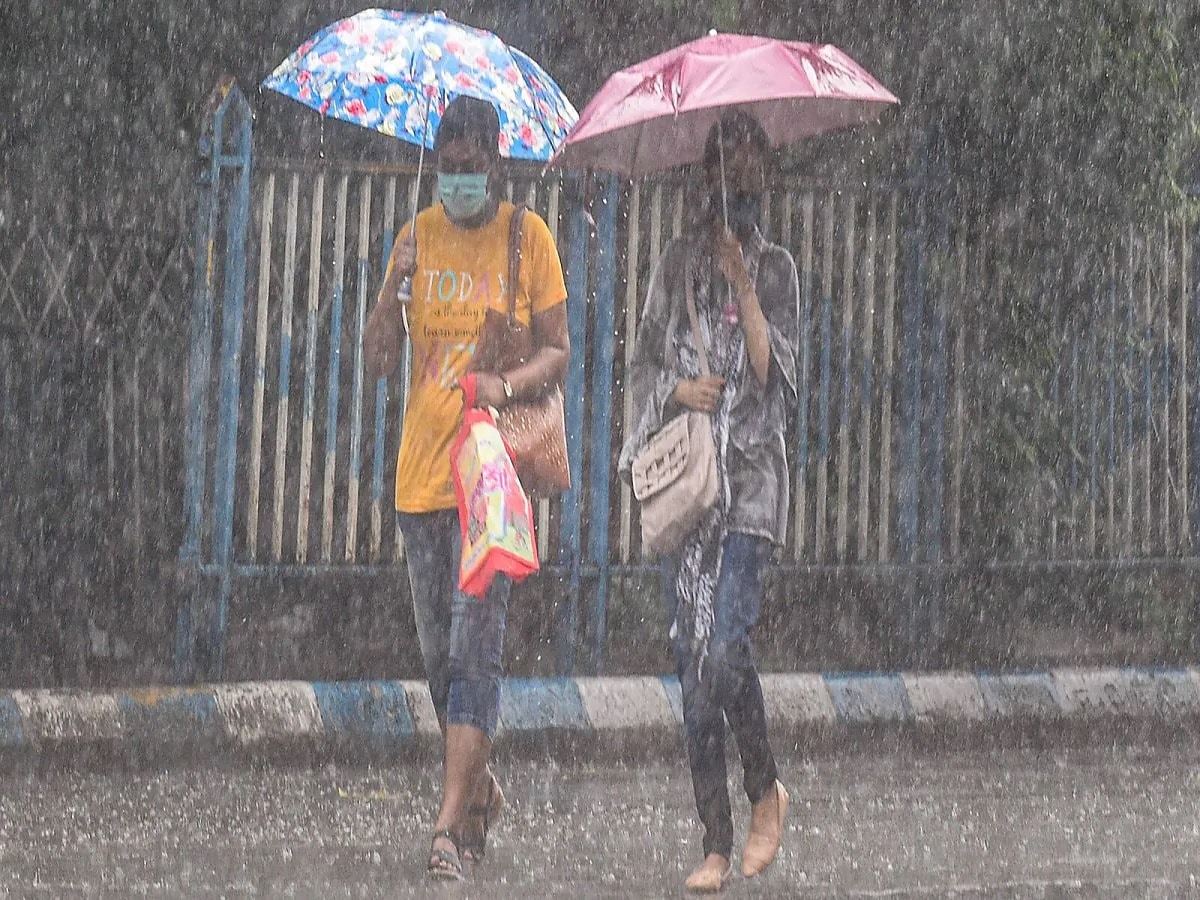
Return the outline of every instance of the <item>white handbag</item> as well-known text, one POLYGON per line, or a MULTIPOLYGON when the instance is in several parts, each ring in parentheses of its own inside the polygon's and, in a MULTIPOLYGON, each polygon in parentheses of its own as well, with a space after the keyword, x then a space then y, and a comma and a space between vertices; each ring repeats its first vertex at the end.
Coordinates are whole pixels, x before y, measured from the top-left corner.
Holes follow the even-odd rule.
MULTIPOLYGON (((710 415, 702 412, 685 411, 666 423, 635 456, 631 466, 631 477, 634 496, 639 501, 643 545, 654 554, 668 555, 676 551, 697 527, 716 502, 719 485, 717 458, 710 415)), ((691 273, 685 273, 688 314, 703 376, 709 376, 707 353, 698 324, 691 273)))

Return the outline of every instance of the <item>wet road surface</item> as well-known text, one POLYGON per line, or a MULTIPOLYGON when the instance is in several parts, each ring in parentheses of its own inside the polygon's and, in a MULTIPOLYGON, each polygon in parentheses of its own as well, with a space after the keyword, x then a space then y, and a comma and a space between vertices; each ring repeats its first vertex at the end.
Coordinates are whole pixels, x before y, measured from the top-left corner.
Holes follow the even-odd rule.
MULTIPOLYGON (((682 879, 700 857, 700 839, 683 761, 613 766, 508 760, 497 766, 509 800, 484 863, 469 868, 463 885, 431 885, 423 877, 436 800, 435 765, 304 770, 188 769, 164 773, 7 775, 0 783, 0 897, 484 897, 683 897, 682 879)), ((780 772, 794 798, 783 852, 765 876, 750 882, 735 876, 726 897, 1200 897, 1200 746, 1171 749, 1011 750, 969 754, 888 753, 782 759, 780 772)), ((733 782, 739 844, 744 838, 748 806, 733 782)))

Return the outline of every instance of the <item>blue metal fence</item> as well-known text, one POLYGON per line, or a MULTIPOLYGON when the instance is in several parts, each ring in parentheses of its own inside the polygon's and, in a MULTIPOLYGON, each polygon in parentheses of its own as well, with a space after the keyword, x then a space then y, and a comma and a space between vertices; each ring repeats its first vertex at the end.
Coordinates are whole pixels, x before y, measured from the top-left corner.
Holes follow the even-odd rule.
MULTIPOLYGON (((801 290, 800 399, 790 436, 794 461, 792 530, 776 561, 781 570, 936 573, 963 566, 1192 556, 1200 479, 1189 461, 1194 440, 1191 257, 1189 230, 1177 221, 1117 235, 1108 261, 1085 283, 1063 276, 1076 251, 1061 234, 1057 255, 1034 255, 1018 209, 1012 223, 972 221, 962 198, 951 197, 920 151, 909 183, 848 187, 779 180, 766 197, 766 231, 796 256, 801 290), (1046 264, 1033 278, 1016 267, 1034 257, 1046 264), (1004 346, 1013 333, 1029 335, 1029 347, 1004 346)), ((405 374, 372 386, 364 382, 360 337, 398 222, 428 189, 399 168, 258 160, 251 181, 249 119, 235 88, 212 117, 198 228, 188 400, 185 563, 216 580, 213 604, 201 596, 180 622, 179 677, 219 676, 231 578, 246 574, 393 567, 404 549, 392 522, 389 483, 406 394, 405 374), (208 644, 205 673, 194 663, 197 634, 208 644), (244 329, 254 345, 253 358, 242 354, 244 329), (334 184, 333 212, 326 212, 326 183, 334 184)), ((612 577, 646 569, 633 497, 615 476, 615 455, 632 413, 622 386, 642 291, 663 243, 683 230, 688 187, 668 178, 629 183, 608 177, 540 178, 514 171, 509 189, 545 216, 564 256, 572 357, 565 391, 573 490, 538 510, 542 556, 566 583, 558 627, 557 668, 573 672, 580 625, 586 635, 586 669, 603 670, 612 577)), ((914 610, 907 624, 914 636, 937 629, 937 604, 914 610)))

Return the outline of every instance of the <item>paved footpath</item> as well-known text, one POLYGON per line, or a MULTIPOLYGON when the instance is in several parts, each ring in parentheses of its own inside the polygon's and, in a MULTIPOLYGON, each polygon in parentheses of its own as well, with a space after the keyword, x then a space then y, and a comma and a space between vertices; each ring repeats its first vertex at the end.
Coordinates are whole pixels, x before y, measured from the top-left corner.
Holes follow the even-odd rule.
MULTIPOLYGON (((497 767, 511 802, 496 827, 489 856, 457 887, 429 885, 422 876, 435 808, 435 763, 300 769, 236 766, 100 774, 76 770, 15 774, 0 781, 0 898, 394 898, 682 898, 681 879, 699 857, 699 838, 682 758, 625 764, 567 763, 509 755, 497 767)), ((1200 896, 1200 741, 1172 742, 1169 746, 1125 745, 1103 749, 1010 749, 969 753, 855 750, 812 756, 787 749, 780 768, 795 800, 782 855, 766 875, 752 883, 736 877, 726 894, 735 898, 1080 898, 1180 900, 1200 896)), ((733 780, 739 846, 748 810, 733 780)))
MULTIPOLYGON (((0 897, 488 897, 672 897, 700 852, 683 755, 678 684, 670 677, 506 681, 497 744, 511 803, 489 861, 458 888, 431 888, 422 877, 436 797, 438 733, 427 690, 418 682, 232 684, 110 692, 0 691, 0 897)), ((764 678, 771 728, 795 802, 784 856, 763 881, 734 883, 731 896, 810 897, 1200 898, 1200 670, 1062 669, 1018 674, 919 674, 771 675, 764 678)))

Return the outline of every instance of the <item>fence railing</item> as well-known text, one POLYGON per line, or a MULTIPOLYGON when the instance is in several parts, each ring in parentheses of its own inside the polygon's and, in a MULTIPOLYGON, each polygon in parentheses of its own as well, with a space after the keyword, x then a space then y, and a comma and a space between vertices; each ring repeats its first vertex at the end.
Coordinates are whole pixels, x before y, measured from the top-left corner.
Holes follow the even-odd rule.
MULTIPOLYGON (((140 590, 146 575, 174 558, 222 581, 209 637, 220 645, 231 577, 243 573, 395 566, 404 552, 391 510, 392 480, 405 403, 407 354, 398 376, 373 384, 364 373, 361 335, 397 227, 430 192, 408 169, 260 160, 251 171, 247 116, 232 140, 209 137, 194 241, 181 227, 131 232, 30 224, 0 233, 0 487, 14 512, 0 521, 1 615, 26 615, 83 586, 93 607, 140 590)), ((1062 223, 982 219, 968 200, 930 182, 834 187, 779 178, 764 199, 764 231, 796 258, 800 289, 799 400, 788 435, 793 487, 790 529, 777 566, 829 573, 1193 557, 1195 549, 1198 471, 1190 458, 1196 432, 1192 230, 1181 220, 1081 236, 1062 223)), ((692 204, 686 184, 672 179, 557 178, 514 169, 506 189, 545 217, 564 257, 573 348, 567 407, 575 489, 538 509, 542 558, 568 579, 559 662, 566 668, 580 615, 602 655, 609 578, 650 564, 640 544, 637 507, 614 467, 632 412, 623 382, 646 283, 665 242, 683 233, 692 204)), ((177 661, 190 659, 191 617, 207 600, 181 618, 177 661)))

